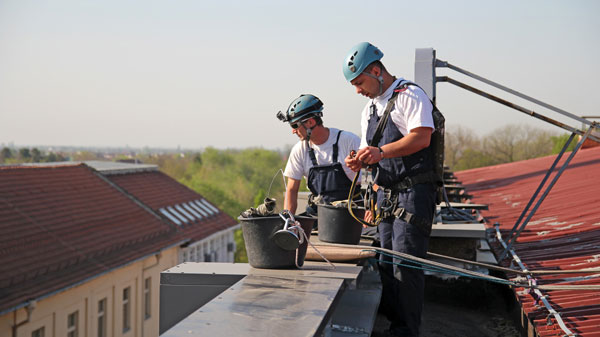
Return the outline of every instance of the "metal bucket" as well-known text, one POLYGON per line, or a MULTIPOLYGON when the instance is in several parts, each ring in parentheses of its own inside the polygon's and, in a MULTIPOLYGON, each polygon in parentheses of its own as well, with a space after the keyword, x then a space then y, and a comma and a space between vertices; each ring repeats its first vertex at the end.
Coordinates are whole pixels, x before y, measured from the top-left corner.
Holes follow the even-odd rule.
MULTIPOLYGON (((264 217, 252 217, 248 218, 238 217, 238 221, 240 221, 244 240, 249 263, 252 267, 269 269, 288 268, 296 268, 296 250, 285 250, 281 248, 274 242, 273 237, 276 232, 283 229, 285 222, 279 215, 264 217)), ((313 225, 317 218, 299 215, 294 218, 299 221, 308 238, 309 238, 313 225)), ((298 249, 298 266, 302 266, 305 258, 308 243, 305 239, 298 249)))
MULTIPOLYGON (((362 224, 353 218, 346 207, 336 207, 331 205, 319 204, 318 207, 318 237, 320 241, 331 243, 352 244, 357 244, 359 243, 362 231, 362 224)), ((359 218, 364 218, 365 208, 353 208, 353 213, 359 218)))

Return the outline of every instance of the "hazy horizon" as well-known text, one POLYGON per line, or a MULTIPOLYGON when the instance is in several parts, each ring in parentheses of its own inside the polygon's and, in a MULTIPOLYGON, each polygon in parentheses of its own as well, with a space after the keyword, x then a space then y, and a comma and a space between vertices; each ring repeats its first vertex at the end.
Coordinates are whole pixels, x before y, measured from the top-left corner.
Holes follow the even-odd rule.
MULTIPOLYGON (((410 79, 414 78, 414 54, 416 48, 435 48, 438 58, 577 115, 599 115, 593 99, 600 70, 595 58, 600 48, 598 41, 600 3, 593 1, 507 1, 492 3, 475 1, 379 2, 379 7, 368 10, 360 1, 287 3, 274 1, 245 2, 241 1, 202 2, 187 0, 172 2, 156 1, 66 1, 42 3, 27 1, 0 1, 0 144, 14 143, 18 146, 129 147, 133 148, 202 149, 207 147, 238 149, 252 147, 280 150, 298 141, 289 128, 274 117, 277 111, 286 109, 290 101, 302 93, 313 93, 324 101, 324 125, 359 133, 359 113, 366 102, 343 78, 341 64, 349 48, 361 41, 370 41, 384 52, 383 62, 392 74, 410 79)), ((506 124, 526 125, 560 133, 565 131, 445 83, 437 85, 437 104, 446 117, 448 128, 463 126, 482 136, 506 124)), ((497 91, 444 68, 437 68, 438 76, 448 75, 572 126, 581 127, 580 123, 497 91)))

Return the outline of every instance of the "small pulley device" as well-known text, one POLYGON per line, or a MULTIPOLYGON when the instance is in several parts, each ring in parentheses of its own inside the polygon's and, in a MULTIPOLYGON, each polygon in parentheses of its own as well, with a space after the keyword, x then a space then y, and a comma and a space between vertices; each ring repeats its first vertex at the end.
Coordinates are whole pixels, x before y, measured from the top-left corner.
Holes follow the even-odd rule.
POLYGON ((295 220, 294 216, 287 210, 283 210, 279 215, 285 222, 283 229, 277 231, 272 237, 276 245, 285 250, 290 250, 288 251, 296 250, 304 240, 303 234, 303 230, 299 222, 295 220))

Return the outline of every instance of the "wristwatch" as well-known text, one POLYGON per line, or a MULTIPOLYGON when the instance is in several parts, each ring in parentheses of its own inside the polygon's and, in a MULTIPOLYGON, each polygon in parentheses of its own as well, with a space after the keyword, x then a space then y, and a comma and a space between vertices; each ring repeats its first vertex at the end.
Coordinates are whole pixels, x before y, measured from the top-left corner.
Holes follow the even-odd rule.
POLYGON ((380 147, 378 147, 378 148, 380 152, 380 158, 383 159, 384 157, 384 152, 382 148, 380 147))

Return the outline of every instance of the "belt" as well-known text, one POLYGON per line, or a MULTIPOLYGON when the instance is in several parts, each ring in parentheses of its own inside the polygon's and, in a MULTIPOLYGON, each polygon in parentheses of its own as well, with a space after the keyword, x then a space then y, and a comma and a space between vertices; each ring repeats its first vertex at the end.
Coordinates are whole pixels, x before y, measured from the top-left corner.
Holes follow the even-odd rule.
POLYGON ((430 236, 432 228, 432 223, 424 218, 411 213, 400 207, 395 209, 394 213, 393 213, 395 217, 400 219, 408 223, 416 226, 421 229, 421 230, 426 236, 430 236))
POLYGON ((401 181, 390 188, 391 190, 398 191, 410 188, 415 185, 423 183, 436 183, 439 179, 437 175, 432 171, 427 171, 429 172, 420 173, 416 175, 412 176, 406 177, 401 181))

